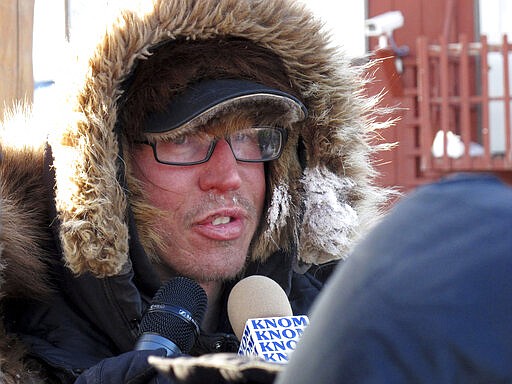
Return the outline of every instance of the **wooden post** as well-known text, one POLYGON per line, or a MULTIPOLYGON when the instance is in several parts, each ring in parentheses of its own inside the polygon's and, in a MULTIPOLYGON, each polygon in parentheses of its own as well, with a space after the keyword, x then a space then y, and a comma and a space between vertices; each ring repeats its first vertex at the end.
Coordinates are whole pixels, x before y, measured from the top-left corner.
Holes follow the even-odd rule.
POLYGON ((443 145, 442 167, 444 171, 448 171, 451 164, 447 151, 447 146, 448 138, 447 133, 450 129, 450 118, 449 85, 450 80, 449 75, 448 42, 444 36, 440 36, 440 45, 441 49, 439 66, 440 74, 440 85, 441 107, 441 128, 444 136, 443 145))
POLYGON ((470 148, 471 142, 471 113, 470 90, 469 42, 467 37, 465 34, 461 34, 459 38, 461 46, 460 57, 459 83, 460 95, 460 135, 464 143, 465 150, 462 161, 463 167, 470 170, 471 166, 470 148))
POLYGON ((509 46, 508 37, 505 33, 502 40, 502 46, 503 68, 504 103, 505 115, 505 164, 512 165, 512 160, 511 117, 511 112, 510 110, 511 106, 510 83, 509 53, 510 51, 509 46))
POLYGON ((432 172, 432 160, 431 147, 433 139, 433 135, 431 121, 431 99, 430 95, 431 89, 431 78, 428 48, 428 39, 424 36, 420 36, 417 40, 417 75, 419 110, 419 125, 420 133, 419 135, 421 154, 420 168, 422 172, 432 172))
POLYGON ((33 90, 34 86, 32 60, 32 38, 34 11, 34 0, 1 0, 0 5, 0 118, 2 118, 5 108, 9 108, 17 100, 21 100, 25 99, 31 102, 33 98, 33 90))
POLYGON ((480 40, 481 44, 481 77, 482 99, 482 144, 484 148, 484 164, 488 167, 490 167, 491 160, 490 149, 490 136, 489 132, 490 126, 489 106, 490 102, 489 97, 489 74, 488 55, 489 51, 487 41, 487 36, 482 35, 480 40))

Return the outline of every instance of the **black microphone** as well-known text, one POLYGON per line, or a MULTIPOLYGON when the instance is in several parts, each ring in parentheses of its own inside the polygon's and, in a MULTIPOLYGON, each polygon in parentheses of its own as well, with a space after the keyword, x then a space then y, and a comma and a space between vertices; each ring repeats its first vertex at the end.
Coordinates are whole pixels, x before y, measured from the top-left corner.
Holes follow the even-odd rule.
POLYGON ((194 281, 185 277, 177 277, 171 279, 159 288, 148 309, 143 315, 140 325, 140 335, 134 350, 149 350, 166 349, 168 357, 187 353, 191 350, 200 331, 199 326, 203 319, 207 305, 207 295, 200 285, 194 281))

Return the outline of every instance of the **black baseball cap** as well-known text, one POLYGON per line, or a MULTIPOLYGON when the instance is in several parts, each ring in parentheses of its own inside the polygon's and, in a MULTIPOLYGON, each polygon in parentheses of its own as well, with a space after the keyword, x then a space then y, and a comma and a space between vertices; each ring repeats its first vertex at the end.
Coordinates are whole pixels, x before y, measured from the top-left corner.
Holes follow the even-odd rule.
POLYGON ((280 106, 286 112, 288 121, 293 123, 304 119, 307 115, 307 110, 303 103, 295 97, 283 91, 251 81, 239 79, 208 79, 192 84, 182 93, 173 98, 165 110, 150 114, 146 119, 144 131, 148 133, 160 133, 169 131, 185 125, 197 118, 202 118, 206 121, 208 116, 213 116, 219 112, 238 104, 255 102, 270 103, 280 106))

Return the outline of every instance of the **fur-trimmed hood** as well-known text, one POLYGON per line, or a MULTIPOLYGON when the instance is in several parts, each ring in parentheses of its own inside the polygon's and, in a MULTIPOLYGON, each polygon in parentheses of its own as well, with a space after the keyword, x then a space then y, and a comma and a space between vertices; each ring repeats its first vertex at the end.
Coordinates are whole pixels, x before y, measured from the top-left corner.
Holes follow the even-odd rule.
MULTIPOLYGON (((106 33, 87 63, 82 77, 78 78, 74 95, 68 99, 68 113, 63 114, 68 121, 57 130, 53 129, 50 136, 55 176, 55 203, 59 224, 59 235, 66 265, 76 274, 89 272, 98 277, 113 276, 120 273, 129 262, 129 237, 128 212, 131 195, 126 192, 129 169, 121 158, 123 141, 127 134, 119 123, 121 111, 129 81, 138 63, 151 61, 156 47, 182 42, 206 41, 218 39, 243 39, 279 58, 288 84, 308 110, 308 117, 303 121, 289 126, 289 143, 281 158, 268 167, 267 208, 252 249, 252 260, 266 260, 275 250, 297 250, 299 261, 306 264, 320 264, 345 257, 356 239, 378 216, 379 205, 387 198, 385 192, 371 183, 374 173, 370 159, 373 149, 369 143, 373 122, 369 115, 374 104, 361 93, 364 82, 359 69, 352 67, 346 58, 330 46, 321 24, 302 5, 288 0, 265 1, 261 0, 155 0, 152 12, 125 11, 106 33)), ((150 243, 141 229, 139 233, 142 244, 150 243)), ((144 218, 135 213, 137 225, 142 227, 144 218)))
POLYGON ((60 236, 66 262, 74 273, 89 271, 98 276, 116 275, 128 261, 127 195, 118 175, 124 171, 118 157, 120 140, 116 130, 125 81, 129 78, 138 62, 152 60, 152 47, 184 40, 201 41, 219 38, 243 38, 273 53, 280 59, 289 82, 309 111, 308 119, 289 128, 292 146, 270 167, 268 207, 252 258, 264 260, 277 249, 297 248, 300 261, 309 264, 317 264, 344 257, 355 239, 376 215, 377 202, 384 196, 379 189, 371 185, 372 171, 369 156, 371 152, 368 134, 372 129, 367 116, 369 104, 360 96, 361 78, 345 59, 328 46, 328 39, 321 31, 321 24, 301 6, 289 1, 277 0, 272 2, 228 0, 174 1, 155 1, 154 11, 150 13, 125 12, 109 30, 89 61, 83 83, 79 84, 76 98, 72 98, 73 119, 52 142, 56 180, 56 206, 61 225, 60 236))

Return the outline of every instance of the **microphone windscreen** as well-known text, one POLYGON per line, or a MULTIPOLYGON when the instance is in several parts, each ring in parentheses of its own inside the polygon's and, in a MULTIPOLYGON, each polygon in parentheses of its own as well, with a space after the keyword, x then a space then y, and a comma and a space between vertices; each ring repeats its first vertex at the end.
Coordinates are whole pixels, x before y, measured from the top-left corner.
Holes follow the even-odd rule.
POLYGON ((248 319, 256 318, 275 317, 284 317, 293 315, 291 307, 286 294, 277 282, 267 277, 258 275, 254 275, 240 280, 233 288, 229 295, 227 307, 229 320, 237 338, 241 340, 245 325, 248 319))
POLYGON ((207 295, 201 286, 194 281, 185 277, 177 277, 171 279, 165 284, 161 286, 153 298, 150 306, 148 310, 141 319, 140 328, 140 333, 156 334, 172 341, 176 344, 183 353, 188 353, 193 346, 197 336, 197 330, 196 325, 200 325, 203 319, 207 305, 207 295))

